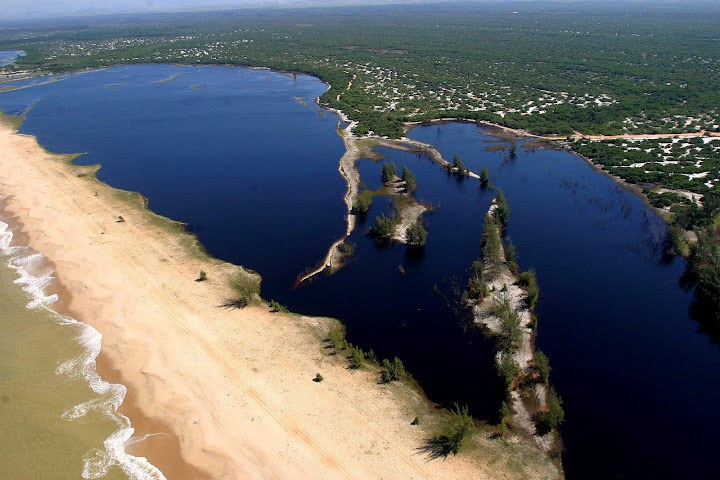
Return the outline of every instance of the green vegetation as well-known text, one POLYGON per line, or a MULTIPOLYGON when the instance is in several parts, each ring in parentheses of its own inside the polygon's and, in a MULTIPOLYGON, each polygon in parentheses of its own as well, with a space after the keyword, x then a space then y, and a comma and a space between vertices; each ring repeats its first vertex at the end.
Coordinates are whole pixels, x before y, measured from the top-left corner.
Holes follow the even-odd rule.
POLYGON ((271 313, 287 313, 289 310, 284 306, 278 302, 274 300, 269 301, 269 306, 271 310, 271 313))
POLYGON ((352 213, 359 214, 363 214, 367 213, 370 209, 372 205, 372 201, 374 195, 372 191, 365 189, 358 194, 354 203, 352 207, 352 213))
POLYGON ((397 174, 397 168, 394 162, 386 163, 388 162, 383 162, 382 166, 381 175, 381 179, 383 184, 387 184, 394 180, 397 174))
POLYGON ((535 274, 533 270, 529 271, 523 272, 518 276, 518 284, 525 289, 526 293, 525 303, 529 310, 534 310, 539 296, 539 288, 535 274))
POLYGON ((510 354, 503 354, 498 365, 498 375, 503 381, 507 389, 511 388, 514 382, 520 375, 522 371, 510 354))
POLYGON ((421 247, 425 245, 427 241, 427 231, 422 222, 418 220, 409 227, 406 232, 406 241, 409 246, 414 247, 421 247))
POLYGON ((421 420, 420 416, 415 416, 411 423, 411 425, 416 426, 421 424, 421 420))
POLYGON ((499 423, 501 427, 506 427, 510 420, 510 414, 511 416, 510 410, 505 400, 504 402, 503 400, 498 411, 499 423))
POLYGON ((490 182, 490 175, 489 171, 486 167, 482 167, 480 175, 480 187, 484 189, 488 187, 490 182))
POLYGON ((207 274, 205 271, 201 270, 198 277, 195 281, 198 282, 203 282, 207 280, 207 274))
POLYGON ((324 379, 324 378, 320 373, 316 373, 316 375, 313 379, 314 382, 318 383, 323 381, 324 379))
POLYGON ((562 399, 557 394, 553 388, 550 387, 547 398, 547 410, 538 413, 535 417, 536 426, 538 433, 542 435, 550 432, 551 430, 560 426, 564 420, 564 410, 562 406, 562 399))
POLYGON ((471 432, 473 428, 473 421, 469 414, 467 406, 461 407, 456 403, 444 425, 440 434, 435 437, 428 442, 428 448, 433 451, 434 456, 447 456, 451 454, 456 455, 459 451, 465 439, 471 432))
POLYGON ((617 176, 629 183, 640 185, 652 205, 658 208, 684 207, 691 206, 705 194, 719 191, 720 171, 720 139, 709 141, 699 138, 672 138, 637 140, 613 140, 601 141, 579 140, 571 144, 573 150, 591 159, 609 173, 617 176), (671 191, 657 191, 662 188, 671 191))
POLYGON ((394 357, 392 362, 385 358, 382 363, 383 370, 381 372, 381 383, 389 383, 393 381, 401 380, 407 377, 406 371, 402 362, 398 357, 394 357))
POLYGON ((498 344, 501 350, 506 353, 510 353, 515 352, 519 348, 522 337, 521 316, 514 308, 508 295, 504 295, 492 305, 491 313, 500 320, 500 331, 498 340, 498 344))
POLYGON ((551 369, 548 357, 542 352, 538 350, 534 354, 534 359, 533 361, 535 370, 538 375, 538 380, 540 383, 547 384, 549 381, 549 377, 551 369))
POLYGON ((715 334, 720 328, 720 233, 717 226, 703 228, 698 231, 698 241, 693 247, 690 254, 688 267, 691 274, 697 282, 696 291, 696 296, 701 313, 701 320, 707 322, 715 334))
POLYGON ((470 171, 468 170, 458 154, 454 154, 453 161, 452 163, 448 165, 448 171, 454 173, 458 178, 463 179, 467 177, 470 171))
POLYGON ((496 195, 495 199, 497 206, 493 213, 494 217, 497 221, 497 223, 500 227, 501 231, 505 231, 507 228, 507 224, 510 212, 508 203, 503 191, 499 188, 496 188, 496 195))
POLYGON ((405 193, 409 194, 413 194, 416 188, 416 182, 414 174, 405 166, 403 166, 402 174, 401 178, 405 185, 405 193))
POLYGON ((235 291, 236 295, 234 298, 227 301, 223 306, 230 308, 243 308, 250 304, 255 297, 260 294, 260 280, 257 275, 246 272, 242 272, 234 276, 230 281, 231 288, 235 291))
POLYGON ((354 244, 343 241, 343 242, 339 243, 337 247, 339 251, 342 255, 344 257, 349 257, 353 255, 355 250, 354 244))
POLYGON ((389 241, 395 232, 396 219, 383 214, 377 216, 374 223, 369 230, 369 234, 379 241, 389 241))
POLYGON ((488 280, 494 280, 500 273, 503 266, 503 254, 502 243, 500 235, 500 230, 494 218, 490 215, 486 215, 484 223, 481 244, 481 250, 483 262, 485 266, 488 280))
POLYGON ((633 1, 621 6, 584 5, 581 9, 561 2, 534 2, 534 7, 514 13, 502 2, 495 4, 428 6, 378 6, 371 9, 299 9, 290 11, 252 10, 106 19, 98 26, 77 22, 39 26, 29 30, 4 29, 0 34, 0 49, 24 49, 28 54, 3 71, 12 72, 23 70, 61 72, 128 63, 236 64, 312 73, 333 87, 321 97, 322 104, 341 110, 358 123, 357 132, 399 137, 403 134, 402 122, 454 117, 484 120, 543 134, 572 135, 574 130, 593 134, 644 133, 660 130, 716 129, 718 124, 717 96, 720 80, 716 74, 720 58, 717 34, 718 8, 711 5, 634 5, 633 1))

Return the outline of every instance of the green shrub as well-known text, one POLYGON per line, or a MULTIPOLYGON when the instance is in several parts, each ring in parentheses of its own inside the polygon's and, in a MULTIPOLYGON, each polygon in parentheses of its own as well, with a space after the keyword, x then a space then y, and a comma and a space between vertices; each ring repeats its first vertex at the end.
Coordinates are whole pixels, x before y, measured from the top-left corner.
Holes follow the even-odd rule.
POLYGON ((196 282, 203 282, 207 280, 207 274, 205 271, 201 270, 197 279, 196 278, 196 282))
POLYGON ((370 227, 369 232, 370 235, 379 240, 387 240, 391 238, 394 233, 395 229, 395 219, 385 215, 386 214, 382 214, 375 218, 375 223, 370 227))
POLYGON ((414 174, 405 166, 403 166, 402 174, 401 178, 405 184, 405 191, 407 194, 411 194, 415 191, 416 187, 416 182, 414 174))
POLYGON ((384 359, 382 363, 383 370, 381 372, 381 379, 382 383, 389 383, 393 381, 405 379, 407 375, 404 366, 401 360, 396 356, 391 363, 388 359, 384 359))
POLYGON ((534 367, 538 374, 538 378, 540 382, 544 384, 549 381, 549 376, 551 369, 548 357, 542 352, 538 350, 534 354, 534 367))
POLYGON ((383 162, 381 173, 381 179, 383 184, 387 184, 394 179, 397 173, 397 169, 396 165, 392 162, 389 163, 383 162))
POLYGON ((324 378, 320 373, 316 373, 316 375, 313 379, 314 382, 318 383, 323 381, 324 379, 324 378))
POLYGON ((407 229, 406 234, 406 241, 409 246, 416 247, 421 247, 425 245, 427 241, 427 231, 423 225, 421 221, 416 221, 407 229))
POLYGON ((506 198, 501 188, 497 188, 497 193, 495 199, 497 206, 493 213, 496 220, 501 230, 506 230, 509 216, 509 206, 506 198))
POLYGON ((362 349, 357 347, 353 347, 351 352, 348 357, 349 363, 349 369, 359 369, 364 362, 366 358, 365 354, 362 349))
POLYGON ((535 417, 535 423, 538 434, 543 435, 550 432, 554 428, 560 427, 564 420, 564 410, 562 406, 562 399, 557 394, 553 388, 550 388, 547 398, 547 410, 538 413, 535 417))
POLYGON ((368 212, 372 206, 373 192, 369 190, 364 190, 359 193, 352 207, 351 212, 357 214, 364 214, 368 212))
POLYGON ((346 339, 346 328, 342 325, 338 325, 338 326, 329 331, 327 338, 324 340, 329 343, 331 347, 337 350, 342 350, 348 347, 348 343, 346 339))
POLYGON ((490 281, 495 278, 500 274, 503 265, 502 250, 502 244, 500 236, 500 232, 495 220, 490 215, 486 215, 483 227, 481 246, 483 264, 484 264, 490 281))
POLYGON ((527 271, 521 273, 518 277, 518 283, 526 290, 526 297, 525 301, 526 305, 531 311, 535 308, 539 295, 539 288, 535 273, 532 271, 527 271))
POLYGON ((230 285, 237 295, 229 301, 223 306, 231 308, 243 308, 247 306, 260 291, 260 279, 255 275, 245 272, 244 272, 237 275, 230 280, 230 285))
POLYGON ((287 313, 288 309, 284 306, 278 302, 274 301, 276 300, 272 300, 268 303, 272 313, 287 313))
POLYGON ((487 188, 489 184, 490 180, 490 175, 488 170, 487 167, 482 167, 480 175, 480 186, 483 188, 487 188))
POLYGON ((465 165, 458 154, 454 154, 452 165, 456 176, 460 178, 465 178, 468 176, 469 172, 465 165))
POLYGON ((456 403, 444 425, 440 434, 429 441, 429 443, 435 454, 445 456, 451 454, 456 455, 459 451, 466 437, 471 431, 473 427, 473 422, 469 414, 467 405, 461 408, 456 403))
POLYGON ((522 371, 510 354, 503 354, 498 364, 498 374, 505 384, 506 388, 509 388, 522 371))

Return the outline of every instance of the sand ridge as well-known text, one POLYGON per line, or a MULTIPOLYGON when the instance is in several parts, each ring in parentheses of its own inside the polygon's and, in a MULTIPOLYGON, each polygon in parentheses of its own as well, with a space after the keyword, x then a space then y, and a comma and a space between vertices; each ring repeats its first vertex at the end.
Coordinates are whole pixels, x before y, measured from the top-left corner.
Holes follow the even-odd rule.
MULTIPOLYGON (((410 420, 423 409, 433 409, 420 395, 399 384, 377 385, 377 372, 366 370, 349 372, 343 360, 326 354, 321 340, 334 321, 291 314, 273 314, 260 304, 239 311, 220 307, 234 294, 228 286, 229 278, 242 273, 238 267, 204 257, 188 246, 188 236, 168 228, 169 222, 144 209, 138 197, 108 187, 93 178, 92 168, 69 166, 67 156, 50 155, 30 136, 17 134, 10 126, 0 124, 0 192, 8 196, 5 213, 18 219, 28 244, 48 257, 56 266, 57 278, 69 295, 64 308, 102 333, 101 374, 126 385, 138 411, 177 438, 182 458, 196 469, 175 468, 172 478, 383 478, 424 479, 437 478, 556 478, 559 472, 538 453, 480 437, 475 440, 483 455, 469 454, 431 462, 418 449, 429 434, 421 428, 410 426, 410 420), (195 282, 200 270, 208 272, 208 282, 195 282), (318 371, 326 378, 321 384, 311 381, 318 371)), ((144 454, 165 472, 173 461, 163 448, 145 448, 142 441, 132 447, 135 454, 144 454)), ((130 408, 127 412, 138 434, 157 433, 148 428, 130 408)))

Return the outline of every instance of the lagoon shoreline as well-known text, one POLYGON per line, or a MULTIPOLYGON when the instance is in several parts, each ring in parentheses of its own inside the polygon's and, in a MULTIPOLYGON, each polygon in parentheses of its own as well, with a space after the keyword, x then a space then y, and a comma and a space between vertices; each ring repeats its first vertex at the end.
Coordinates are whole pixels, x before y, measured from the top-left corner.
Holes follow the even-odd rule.
MULTIPOLYGON (((444 462, 428 462, 417 450, 429 433, 408 424, 414 410, 432 412, 434 407, 421 395, 398 386, 378 386, 375 371, 348 372, 342 360, 325 354, 321 340, 335 321, 290 314, 273 314, 260 302, 240 311, 219 308, 233 293, 228 280, 247 273, 238 267, 209 258, 197 250, 196 240, 171 221, 149 212, 138 195, 113 189, 93 178, 96 168, 70 165, 71 156, 47 153, 32 136, 19 134, 9 125, 0 125, 0 190, 8 197, 4 214, 15 219, 24 243, 45 255, 55 265, 56 291, 62 299, 55 307, 96 328, 104 337, 97 369, 104 379, 123 383, 129 392, 120 410, 129 417, 137 435, 153 435, 130 447, 132 455, 143 456, 175 478, 304 478, 320 474, 334 478, 372 478, 397 474, 413 478, 470 478, 502 475, 496 466, 475 455, 456 457, 444 462), (200 269, 208 272, 208 282, 194 282, 200 269), (328 379, 320 385, 311 381, 318 370, 328 379)), ((537 452, 519 447, 525 463, 537 478, 555 477, 559 472, 537 452)), ((483 448, 507 456, 507 446, 480 439, 483 448)))

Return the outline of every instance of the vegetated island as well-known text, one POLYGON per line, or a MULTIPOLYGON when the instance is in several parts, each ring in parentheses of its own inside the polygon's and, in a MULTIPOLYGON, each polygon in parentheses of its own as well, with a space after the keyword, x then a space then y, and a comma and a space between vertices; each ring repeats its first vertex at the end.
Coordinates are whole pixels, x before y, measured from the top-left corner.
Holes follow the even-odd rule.
POLYGON ((96 368, 105 380, 125 384, 129 391, 120 411, 130 417, 140 441, 131 446, 132 453, 146 457, 170 478, 308 478, 319 474, 328 478, 497 478, 561 478, 560 468, 532 443, 489 438, 497 428, 472 420, 461 406, 452 412, 437 409, 410 380, 399 360, 373 363, 344 341, 338 321, 287 313, 281 305, 259 299, 259 275, 207 256, 195 238, 178 223, 148 211, 141 195, 111 188, 94 178, 97 168, 71 165, 72 156, 47 153, 32 137, 16 133, 16 125, 3 120, 0 130, 0 182, 4 199, 2 213, 23 243, 44 254, 56 267, 57 311, 94 326, 104 337, 96 368), (459 452, 445 461, 427 460, 459 452), (348 361, 360 367, 349 373, 348 361))
POLYGON ((508 397, 502 404, 499 413, 501 435, 507 435, 509 430, 516 435, 530 435, 539 447, 552 456, 558 457, 563 449, 558 429, 564 419, 561 399, 549 385, 550 366, 548 359, 542 352, 535 350, 534 339, 538 324, 534 311, 539 295, 539 289, 535 275, 532 271, 520 272, 517 264, 515 247, 510 243, 504 244, 502 237, 507 227, 509 207, 502 190, 497 189, 497 195, 485 216, 480 258, 473 263, 471 276, 462 297, 462 303, 472 309, 474 322, 496 340, 496 366, 498 374, 506 388, 508 397))

